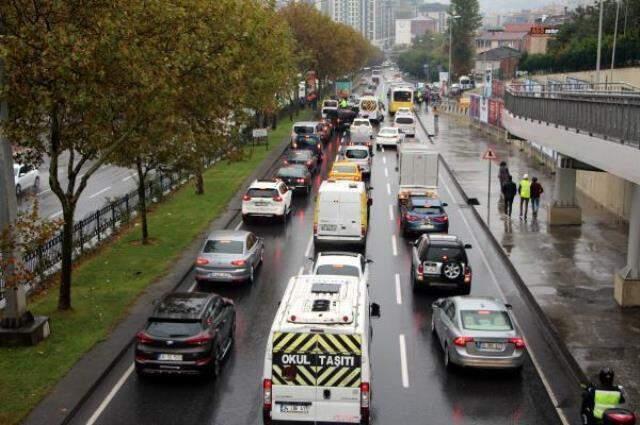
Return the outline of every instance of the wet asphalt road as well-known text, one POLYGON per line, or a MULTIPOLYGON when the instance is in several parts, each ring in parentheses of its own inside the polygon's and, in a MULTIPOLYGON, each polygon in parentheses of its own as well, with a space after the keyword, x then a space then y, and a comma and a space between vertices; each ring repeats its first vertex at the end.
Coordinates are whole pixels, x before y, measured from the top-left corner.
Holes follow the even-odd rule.
MULTIPOLYGON (((520 375, 491 372, 446 371, 443 365, 443 354, 430 334, 431 304, 438 295, 411 292, 409 283, 410 245, 399 234, 399 225, 395 200, 397 182, 395 151, 376 152, 371 182, 373 203, 366 255, 374 261, 371 267, 371 299, 382 306, 382 317, 373 322, 372 383, 374 424, 472 424, 483 425, 506 424, 559 424, 553 405, 533 364, 528 359, 520 375), (402 336, 406 341, 408 381, 402 382, 399 341, 402 336)), ((261 381, 266 340, 277 305, 290 277, 310 268, 312 263, 304 257, 314 255, 311 242, 313 215, 312 196, 296 198, 291 217, 287 224, 264 223, 243 227, 265 238, 265 262, 259 271, 254 285, 198 287, 197 290, 212 290, 234 300, 237 307, 236 344, 224 365, 221 378, 211 383, 176 378, 140 380, 132 371, 133 354, 130 350, 82 406, 71 422, 75 424, 189 424, 244 425, 261 423, 261 381)), ((443 200, 449 204, 450 232, 473 244, 470 254, 474 275, 472 294, 499 296, 502 286, 509 285, 508 276, 482 252, 492 248, 478 244, 480 230, 449 176, 441 169, 440 192, 443 200)), ((338 143, 334 140, 328 147, 321 173, 315 179, 314 194, 336 155, 338 143)), ((181 285, 179 290, 195 289, 190 275, 181 285)), ((424 134, 419 130, 418 137, 425 140, 424 134)))

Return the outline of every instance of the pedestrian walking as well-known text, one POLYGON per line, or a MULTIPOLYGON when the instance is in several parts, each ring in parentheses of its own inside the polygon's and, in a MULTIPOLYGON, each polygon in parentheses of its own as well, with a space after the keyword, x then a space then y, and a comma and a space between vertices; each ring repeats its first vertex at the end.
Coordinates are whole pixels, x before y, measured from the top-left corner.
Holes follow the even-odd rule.
POLYGON ((531 182, 529 178, 528 174, 525 173, 519 183, 518 192, 520 196, 520 213, 519 215, 522 220, 523 216, 523 209, 524 211, 524 219, 527 220, 529 202, 531 197, 531 182))
POLYGON ((512 175, 507 176, 507 180, 502 189, 502 192, 504 196, 505 202, 505 213, 510 219, 512 212, 512 210, 514 199, 518 190, 516 185, 513 181, 512 175))
POLYGON ((504 190, 503 192, 504 187, 507 182, 510 175, 509 169, 508 169, 506 161, 502 161, 501 163, 500 161, 498 176, 500 186, 501 190, 501 196, 504 197, 504 190))
POLYGON ((533 216, 534 220, 537 216, 540 204, 540 198, 544 190, 542 186, 538 181, 537 177, 533 177, 531 187, 531 203, 533 216))

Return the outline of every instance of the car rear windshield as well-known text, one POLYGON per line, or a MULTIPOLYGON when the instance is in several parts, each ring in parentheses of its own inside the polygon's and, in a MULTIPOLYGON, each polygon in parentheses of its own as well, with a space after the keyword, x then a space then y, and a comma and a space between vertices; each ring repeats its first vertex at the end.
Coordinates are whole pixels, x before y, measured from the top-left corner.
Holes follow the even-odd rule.
POLYGON ((360 120, 354 120, 353 124, 351 124, 355 127, 362 126, 369 126, 369 122, 368 121, 360 120))
POLYGON ((228 254, 243 254, 243 241, 235 240, 208 240, 205 245, 203 252, 205 253, 228 254))
POLYGON ((356 170, 355 166, 339 165, 337 165, 333 167, 333 171, 339 173, 354 173, 357 171, 356 170))
POLYGON ((249 189, 247 193, 247 195, 253 198, 253 197, 260 198, 270 198, 274 197, 278 194, 276 189, 259 189, 253 188, 255 189, 249 189))
POLYGON ((287 168, 282 168, 278 171, 277 175, 280 177, 304 177, 304 170, 301 168, 293 167, 289 167, 287 168))
POLYGON ((507 313, 503 311, 481 310, 461 310, 461 320, 463 328, 472 331, 509 331, 514 329, 507 313))
POLYGON ((298 151, 293 151, 289 154, 288 158, 291 159, 296 159, 307 160, 311 158, 311 152, 307 150, 302 150, 298 151))
POLYGON ((462 261, 464 258, 464 251, 458 247, 432 246, 430 246, 427 251, 427 255, 425 261, 440 262, 444 260, 455 261, 462 261))
POLYGON ((202 324, 198 321, 187 321, 183 322, 173 321, 150 321, 145 332, 152 336, 163 338, 176 338, 187 337, 195 335, 202 331, 202 324))
POLYGON ((384 136, 395 136, 398 134, 397 130, 393 129, 382 129, 379 133, 379 135, 384 136))
POLYGON ((301 135, 308 134, 313 134, 314 132, 314 127, 312 126, 294 126, 294 132, 297 134, 303 134, 301 135))
POLYGON ((332 264, 330 265, 322 265, 317 267, 316 274, 319 275, 331 275, 352 276, 359 277, 359 271, 357 267, 346 265, 332 264))
POLYGON ((396 123, 401 124, 414 124, 414 122, 413 118, 409 117, 397 117, 396 119, 396 123))
POLYGON ((415 206, 410 210, 413 212, 418 214, 439 215, 443 213, 445 211, 440 207, 431 207, 419 206, 415 206))
POLYGON ((395 101, 403 102, 407 102, 411 101, 412 92, 410 91, 396 91, 398 92, 394 92, 393 99, 395 101))
POLYGON ((314 138, 308 137, 310 138, 304 138, 297 141, 298 146, 306 147, 310 147, 314 149, 317 148, 317 143, 320 143, 314 138))
POLYGON ((345 155, 347 158, 354 159, 366 159, 369 155, 367 150, 361 149, 351 149, 346 151, 345 155))
POLYGON ((325 101, 324 103, 324 107, 336 107, 338 106, 338 102, 336 101, 325 101))

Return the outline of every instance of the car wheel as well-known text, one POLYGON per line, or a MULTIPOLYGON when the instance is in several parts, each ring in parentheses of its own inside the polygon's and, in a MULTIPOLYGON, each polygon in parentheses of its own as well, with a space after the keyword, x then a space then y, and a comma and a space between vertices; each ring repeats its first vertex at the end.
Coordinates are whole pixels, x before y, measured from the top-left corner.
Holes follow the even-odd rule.
POLYGON ((379 151, 381 150, 381 145, 377 144, 376 145, 376 150, 379 151))
POLYGON ((410 275, 411 287, 413 292, 417 292, 418 290, 418 286, 416 285, 415 272, 412 265, 411 273, 410 275))
POLYGON ((264 251, 265 253, 264 245, 261 249, 259 261, 259 265, 262 265, 264 261, 264 251))
POLYGON ((216 348, 213 354, 212 364, 211 369, 211 377, 215 379, 219 377, 220 375, 221 370, 221 366, 217 348, 216 348))
POLYGON ((451 262, 447 263, 443 266, 442 273, 446 279, 453 281, 459 278, 462 273, 462 267, 459 263, 451 262))
POLYGON ((16 185, 16 197, 19 198, 21 197, 22 193, 22 189, 20 185, 18 185, 20 184, 16 185))
POLYGON ((34 183, 33 187, 35 191, 37 191, 40 185, 40 178, 41 177, 37 176, 34 181, 34 183))
POLYGON ((136 364, 135 367, 135 372, 139 379, 143 379, 143 380, 148 378, 147 374, 144 372, 144 368, 136 364))
POLYGON ((245 224, 249 224, 251 220, 250 216, 248 215, 242 215, 242 222, 245 224))
POLYGON ((249 284, 253 284, 255 281, 255 270, 253 266, 251 266, 248 281, 249 284))

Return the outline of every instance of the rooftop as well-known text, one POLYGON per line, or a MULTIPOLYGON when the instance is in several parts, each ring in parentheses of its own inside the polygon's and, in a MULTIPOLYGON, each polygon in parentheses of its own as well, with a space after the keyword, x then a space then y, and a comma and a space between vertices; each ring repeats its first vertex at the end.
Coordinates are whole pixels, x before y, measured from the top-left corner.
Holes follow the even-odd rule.
POLYGON ((517 50, 507 46, 503 46, 496 48, 477 54, 477 61, 497 61, 509 58, 520 57, 522 53, 517 50))
POLYGON ((475 40, 499 41, 518 40, 523 40, 528 33, 529 32, 517 32, 495 31, 483 31, 475 40))

